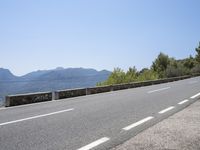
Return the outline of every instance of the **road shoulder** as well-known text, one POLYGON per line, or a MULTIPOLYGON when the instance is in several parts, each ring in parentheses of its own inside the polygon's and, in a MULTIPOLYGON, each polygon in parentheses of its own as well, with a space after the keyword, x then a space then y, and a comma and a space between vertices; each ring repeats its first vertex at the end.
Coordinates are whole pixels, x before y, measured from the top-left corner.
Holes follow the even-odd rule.
POLYGON ((188 107, 181 111, 173 115, 159 123, 140 133, 131 139, 125 142, 125 143, 114 148, 111 150, 170 150, 199 150, 200 148, 200 100, 199 100, 194 103, 188 107))

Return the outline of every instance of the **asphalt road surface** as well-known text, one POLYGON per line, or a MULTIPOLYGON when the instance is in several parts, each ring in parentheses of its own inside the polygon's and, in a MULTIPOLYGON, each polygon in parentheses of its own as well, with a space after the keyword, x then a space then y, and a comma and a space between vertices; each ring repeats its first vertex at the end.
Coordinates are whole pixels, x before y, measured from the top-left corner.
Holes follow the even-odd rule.
POLYGON ((71 150, 110 149, 122 143, 142 131, 186 107, 195 101, 200 97, 200 77, 188 79, 164 84, 162 84, 125 90, 92 95, 41 103, 7 108, 0 108, 0 150, 71 150))

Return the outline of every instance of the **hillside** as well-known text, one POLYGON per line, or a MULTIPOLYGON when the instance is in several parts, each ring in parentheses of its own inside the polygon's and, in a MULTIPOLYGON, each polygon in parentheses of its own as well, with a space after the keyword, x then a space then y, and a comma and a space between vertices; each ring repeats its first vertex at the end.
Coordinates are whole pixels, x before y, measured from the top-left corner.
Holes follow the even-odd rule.
POLYGON ((101 71, 98 71, 94 69, 74 68, 68 68, 66 69, 62 68, 58 68, 51 70, 41 70, 32 72, 20 77, 18 77, 14 75, 7 69, 0 68, 0 99, 4 98, 4 96, 11 94, 15 94, 31 92, 51 91, 65 89, 76 88, 87 87, 91 87, 95 86, 97 82, 99 82, 103 81, 107 79, 111 72, 105 70, 101 71))

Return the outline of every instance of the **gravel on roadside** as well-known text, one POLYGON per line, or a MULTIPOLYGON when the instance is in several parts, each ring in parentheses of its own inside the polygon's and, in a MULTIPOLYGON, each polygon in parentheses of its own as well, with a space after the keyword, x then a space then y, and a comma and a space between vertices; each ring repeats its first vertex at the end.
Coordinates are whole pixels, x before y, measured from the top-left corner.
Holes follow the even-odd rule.
POLYGON ((111 150, 200 150, 200 100, 199 100, 194 103, 188 107, 183 110, 164 120, 146 130, 145 130, 123 144, 116 147, 111 150))

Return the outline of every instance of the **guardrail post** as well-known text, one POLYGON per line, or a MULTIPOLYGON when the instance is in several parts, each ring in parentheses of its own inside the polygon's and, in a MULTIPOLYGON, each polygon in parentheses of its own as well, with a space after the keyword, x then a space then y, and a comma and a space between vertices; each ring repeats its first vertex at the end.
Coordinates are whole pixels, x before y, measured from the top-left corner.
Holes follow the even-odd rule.
POLYGON ((4 98, 6 99, 5 102, 5 106, 8 107, 10 106, 10 98, 11 97, 7 96, 4 98))
POLYGON ((52 94, 52 100, 58 100, 59 98, 59 92, 55 91, 53 91, 52 94))
POLYGON ((113 85, 110 86, 110 91, 113 91, 113 85))
POLYGON ((91 93, 89 89, 90 88, 86 88, 86 95, 90 95, 91 93))

